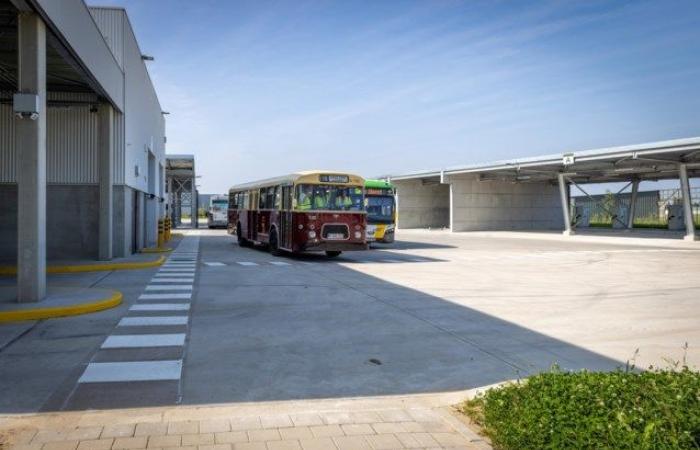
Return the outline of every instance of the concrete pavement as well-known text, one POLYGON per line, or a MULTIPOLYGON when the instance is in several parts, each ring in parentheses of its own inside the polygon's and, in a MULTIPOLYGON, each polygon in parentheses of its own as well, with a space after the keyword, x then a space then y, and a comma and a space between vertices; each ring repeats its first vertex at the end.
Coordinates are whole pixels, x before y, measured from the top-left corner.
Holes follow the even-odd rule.
MULTIPOLYGON (((50 415, 31 416, 45 427, 78 413, 81 420, 70 429, 100 420, 103 426, 125 416, 136 429, 141 422, 205 421, 222 416, 231 429, 220 433, 244 432, 246 442, 220 442, 199 422, 200 445, 244 446, 261 436, 269 449, 281 446, 286 435, 297 449, 305 438, 332 438, 324 443, 339 447, 356 430, 363 443, 374 448, 397 443, 393 438, 369 438, 387 431, 404 446, 419 445, 399 433, 433 433, 416 425, 392 428, 378 411, 420 409, 439 416, 453 432, 467 440, 458 445, 484 445, 459 430, 442 408, 460 401, 470 389, 542 371, 556 363, 567 369, 613 369, 634 357, 638 367, 683 360, 696 367, 700 361, 699 302, 700 251, 689 248, 630 245, 627 241, 597 242, 508 238, 462 234, 402 232, 395 246, 378 246, 371 252, 346 253, 335 259, 312 255, 273 257, 261 249, 239 248, 232 237, 219 230, 192 231, 165 267, 144 271, 66 276, 74 282, 123 290, 126 300, 122 307, 95 315, 17 325, 7 331, 0 350, 0 386, 7 394, 0 401, 3 424, 18 424, 17 413, 45 411, 50 415), (351 428, 350 410, 372 417, 368 427, 351 428), (339 425, 343 435, 318 436, 308 427, 339 425), (294 414, 317 414, 313 424, 293 421, 294 414), (233 417, 252 425, 234 431, 233 417), (334 423, 325 413, 341 414, 345 423, 334 423), (257 433, 267 422, 276 432, 257 433), (64 411, 94 409, 105 412, 68 413, 64 411), (282 414, 288 419, 262 419, 282 414), (283 432, 282 428, 308 428, 283 432)), ((149 445, 150 440, 137 439, 108 445, 149 445)), ((177 446, 195 442, 185 440, 183 431, 177 446)), ((175 437, 161 443, 175 445, 175 437)))

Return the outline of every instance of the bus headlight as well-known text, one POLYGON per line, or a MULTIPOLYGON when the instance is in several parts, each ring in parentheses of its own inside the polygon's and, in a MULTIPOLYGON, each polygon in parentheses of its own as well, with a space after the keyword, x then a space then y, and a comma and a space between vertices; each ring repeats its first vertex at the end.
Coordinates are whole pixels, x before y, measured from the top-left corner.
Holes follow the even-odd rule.
POLYGON ((309 225, 309 229, 311 230, 315 230, 315 223, 314 225, 313 223, 309 225))
POLYGON ((299 230, 302 230, 303 228, 303 224, 299 224, 298 227, 299 230))
POLYGON ((356 231, 354 234, 355 238, 357 239, 361 239, 362 237, 362 233, 360 231, 356 231))
POLYGON ((308 232, 308 237, 311 239, 315 239, 316 237, 316 232, 312 230, 308 232))

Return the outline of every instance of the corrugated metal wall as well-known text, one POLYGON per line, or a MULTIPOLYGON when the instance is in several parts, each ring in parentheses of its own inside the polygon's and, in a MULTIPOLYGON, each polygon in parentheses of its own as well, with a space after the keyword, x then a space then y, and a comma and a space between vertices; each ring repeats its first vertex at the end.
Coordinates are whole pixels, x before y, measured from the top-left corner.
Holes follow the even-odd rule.
MULTIPOLYGON (((98 182, 98 114, 91 111, 91 105, 87 103, 74 104, 66 103, 66 106, 52 106, 48 108, 47 123, 47 183, 93 184, 98 182)), ((52 93, 49 97, 53 100, 75 101, 96 100, 93 95, 59 94, 52 93)))
POLYGON ((120 68, 124 71, 124 41, 123 37, 124 17, 124 11, 120 9, 106 8, 97 8, 91 7, 89 10, 93 17, 109 48, 113 54, 120 68))
MULTIPOLYGON (((16 179, 16 150, 15 139, 14 118, 11 104, 2 103, 0 106, 0 183, 14 183, 16 179)), ((2 98, 7 98, 7 95, 3 93, 2 98)))
POLYGON ((113 165, 113 184, 125 184, 125 153, 126 149, 125 142, 125 122, 123 114, 115 111, 113 124, 114 142, 113 165))
MULTIPOLYGON (((580 206, 589 208, 591 217, 591 221, 596 222, 604 221, 609 221, 611 216, 605 209, 615 212, 615 206, 616 202, 623 205, 629 205, 631 198, 631 193, 622 193, 608 198, 607 194, 596 195, 589 197, 581 196, 571 197, 575 206, 580 206), (607 199, 609 204, 605 205, 607 199)), ((659 218, 659 191, 642 191, 638 193, 635 206, 635 219, 659 218)))
MULTIPOLYGON (((47 182, 61 184, 98 184, 98 116, 96 112, 91 112, 91 106, 98 102, 97 96, 93 94, 65 93, 48 93, 49 104, 47 118, 47 182)), ((0 104, 0 183, 15 183, 17 161, 15 131, 15 119, 12 112, 11 93, 0 93, 0 98, 7 101, 0 104)), ((125 129, 124 117, 121 113, 115 112, 114 121, 114 145, 113 168, 114 184, 124 184, 125 150, 125 129)))

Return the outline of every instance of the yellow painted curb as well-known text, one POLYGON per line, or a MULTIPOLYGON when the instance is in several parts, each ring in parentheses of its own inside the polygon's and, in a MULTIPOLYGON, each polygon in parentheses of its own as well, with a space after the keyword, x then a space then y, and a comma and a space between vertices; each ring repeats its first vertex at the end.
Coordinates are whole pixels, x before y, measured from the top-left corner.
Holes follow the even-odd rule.
POLYGON ((170 252, 174 249, 167 247, 159 247, 155 248, 143 248, 140 253, 161 253, 170 252))
POLYGON ((10 322, 17 321, 36 320, 61 317, 78 315, 95 312, 115 307, 122 303, 123 296, 121 292, 114 290, 112 294, 109 298, 90 303, 48 308, 40 308, 27 310, 23 310, 0 312, 0 322, 10 322))
MULTIPOLYGON (((165 260, 165 256, 161 256, 156 260, 152 261, 138 262, 107 263, 72 265, 47 266, 47 273, 76 273, 101 271, 124 270, 129 270, 156 267, 162 265, 165 260)), ((17 270, 16 266, 2 266, 0 269, 0 275, 17 275, 17 270)))

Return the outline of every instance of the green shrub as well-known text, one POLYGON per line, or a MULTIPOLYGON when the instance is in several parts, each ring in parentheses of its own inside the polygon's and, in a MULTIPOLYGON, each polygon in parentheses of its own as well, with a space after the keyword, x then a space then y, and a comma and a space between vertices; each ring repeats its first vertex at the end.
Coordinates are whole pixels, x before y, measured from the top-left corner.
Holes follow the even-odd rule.
POLYGON ((652 370, 640 373, 623 371, 607 372, 563 372, 556 368, 549 372, 536 375, 524 381, 489 390, 483 395, 462 405, 462 411, 474 419, 491 439, 496 448, 508 450, 547 449, 700 449, 700 374, 685 368, 678 370, 652 370))

